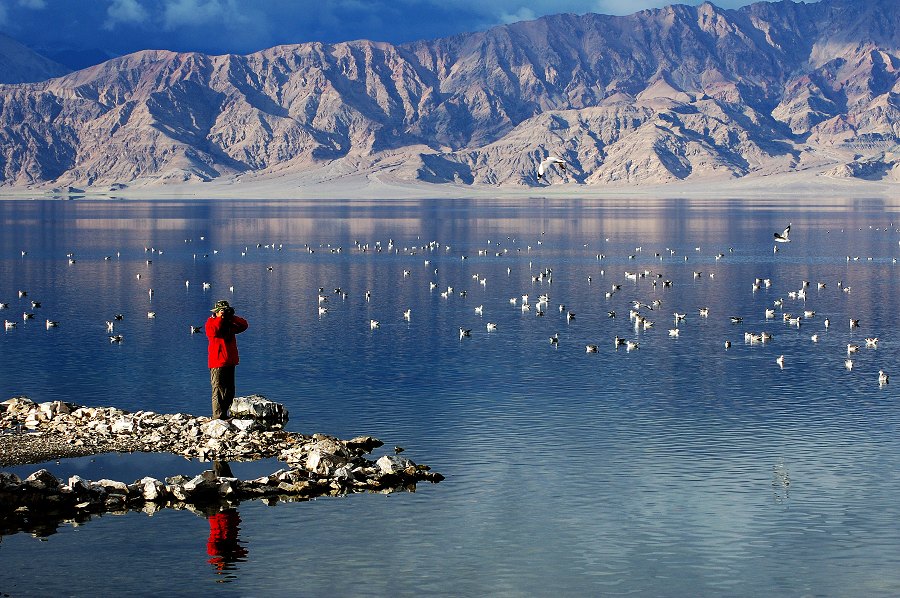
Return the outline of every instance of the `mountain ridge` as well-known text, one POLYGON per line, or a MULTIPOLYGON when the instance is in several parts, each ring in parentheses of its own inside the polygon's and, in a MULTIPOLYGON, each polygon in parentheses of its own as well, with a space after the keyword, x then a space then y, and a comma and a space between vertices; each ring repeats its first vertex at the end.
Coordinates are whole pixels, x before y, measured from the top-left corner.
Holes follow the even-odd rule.
POLYGON ((401 181, 504 187, 539 187, 535 166, 549 151, 562 156, 570 165, 566 172, 550 171, 548 184, 565 181, 587 186, 631 186, 695 180, 726 180, 812 170, 827 176, 895 180, 900 176, 896 152, 900 132, 900 6, 888 1, 825 0, 813 5, 785 1, 725 10, 707 2, 696 7, 676 5, 621 16, 560 14, 440 39, 396 45, 369 41, 284 45, 241 56, 145 50, 40 83, 0 85, 0 186, 13 188, 158 186, 162 184, 263 177, 301 171, 314 183, 365 169, 401 181))

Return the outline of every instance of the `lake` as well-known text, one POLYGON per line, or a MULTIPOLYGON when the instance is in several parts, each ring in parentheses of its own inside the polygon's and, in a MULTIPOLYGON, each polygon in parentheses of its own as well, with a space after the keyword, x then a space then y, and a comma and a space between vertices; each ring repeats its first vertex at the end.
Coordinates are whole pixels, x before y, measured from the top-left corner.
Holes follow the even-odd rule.
MULTIPOLYGON (((374 456, 401 445, 409 458, 447 476, 440 485, 420 484, 415 493, 369 494, 268 506, 257 501, 240 504, 239 556, 224 564, 210 561, 207 518, 187 511, 106 515, 38 539, 24 532, 0 538, 0 591, 10 595, 176 594, 354 596, 760 596, 894 596, 900 594, 900 419, 897 316, 900 245, 896 205, 878 200, 815 201, 531 200, 270 201, 0 201, 0 316, 18 324, 0 335, 0 400, 14 396, 163 412, 210 413, 205 337, 189 329, 204 322, 217 298, 229 299, 251 327, 239 340, 238 394, 258 393, 289 407, 291 430, 340 436, 374 435, 386 443, 374 456), (105 322, 115 315, 123 343, 110 343, 105 322), (774 245, 773 235, 791 223, 790 242, 774 245), (635 326, 628 315, 635 305, 651 326, 635 326), (745 341, 745 333, 773 335, 768 342, 745 341), (860 346, 847 370, 848 344, 860 346), (878 371, 898 377, 881 386, 878 371), (614 347, 617 336, 638 345, 614 347)), ((210 466, 169 456, 107 455, 48 464, 55 474, 124 480, 198 472, 210 466)), ((276 470, 279 463, 233 464, 237 476, 251 477, 276 470)), ((12 469, 25 476, 38 466, 12 469)))

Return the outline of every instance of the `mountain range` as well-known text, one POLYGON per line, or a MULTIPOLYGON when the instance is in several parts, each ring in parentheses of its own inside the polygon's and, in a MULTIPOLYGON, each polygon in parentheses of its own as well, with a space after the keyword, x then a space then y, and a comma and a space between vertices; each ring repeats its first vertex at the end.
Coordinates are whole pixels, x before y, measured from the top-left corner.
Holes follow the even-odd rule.
POLYGON ((369 173, 404 182, 523 188, 566 183, 595 187, 729 180, 799 172, 874 180, 900 180, 900 43, 900 3, 895 0, 824 0, 808 5, 787 0, 724 10, 708 2, 698 6, 675 5, 623 16, 561 14, 441 39, 396 45, 364 40, 333 44, 313 43, 279 46, 248 55, 210 55, 153 50, 138 52, 68 74, 35 64, 34 83, 25 75, 0 85, 0 187, 39 189, 66 187, 116 189, 188 182, 257 180, 301 173, 311 185, 369 173), (567 169, 552 168, 543 180, 537 179, 536 164, 550 153, 566 160, 567 169))

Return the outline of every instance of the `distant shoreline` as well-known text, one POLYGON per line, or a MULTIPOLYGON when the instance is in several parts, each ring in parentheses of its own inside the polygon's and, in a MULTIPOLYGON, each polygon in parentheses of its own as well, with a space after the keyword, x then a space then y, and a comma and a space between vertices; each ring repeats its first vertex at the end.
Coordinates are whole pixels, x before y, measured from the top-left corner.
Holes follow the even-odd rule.
POLYGON ((326 181, 307 176, 288 175, 255 179, 247 176, 179 184, 144 183, 112 191, 107 187, 77 189, 15 188, 0 189, 0 200, 86 199, 91 200, 189 200, 193 199, 352 200, 390 200, 490 199, 507 200, 564 199, 593 200, 613 199, 624 200, 695 199, 755 201, 801 199, 805 200, 888 199, 900 202, 900 184, 889 181, 871 181, 847 178, 836 178, 813 173, 793 173, 764 176, 745 177, 740 179, 680 181, 666 184, 605 186, 561 183, 530 187, 502 187, 441 184, 392 180, 386 176, 368 173, 326 181))

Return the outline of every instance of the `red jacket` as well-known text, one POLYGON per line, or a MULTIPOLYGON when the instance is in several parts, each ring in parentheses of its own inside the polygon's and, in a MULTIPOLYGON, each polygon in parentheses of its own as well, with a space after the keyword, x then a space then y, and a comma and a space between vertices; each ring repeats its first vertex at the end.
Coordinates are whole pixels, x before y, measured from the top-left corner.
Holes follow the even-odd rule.
POLYGON ((206 334, 209 340, 208 351, 208 368, 214 368, 237 365, 239 361, 238 349, 235 335, 245 331, 249 326, 246 320, 237 316, 232 316, 230 320, 213 316, 208 318, 205 326, 206 334))

